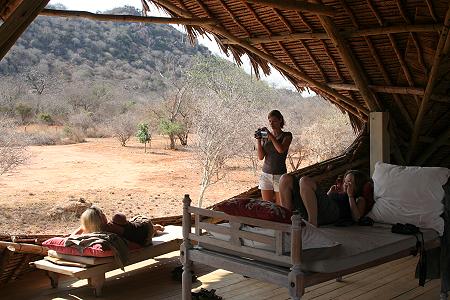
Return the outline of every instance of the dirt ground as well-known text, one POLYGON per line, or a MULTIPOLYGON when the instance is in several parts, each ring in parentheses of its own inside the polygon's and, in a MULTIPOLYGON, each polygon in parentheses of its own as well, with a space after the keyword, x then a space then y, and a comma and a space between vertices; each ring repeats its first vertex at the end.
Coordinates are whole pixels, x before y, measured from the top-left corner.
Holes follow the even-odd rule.
MULTIPOLYGON (((153 217, 159 217, 181 214, 183 195, 189 193, 195 204, 198 199, 200 178, 200 166, 196 164, 192 153, 186 150, 168 150, 166 137, 155 136, 150 147, 145 154, 143 145, 131 140, 126 147, 121 147, 117 141, 111 138, 99 139, 88 139, 86 143, 51 146, 33 146, 28 149, 30 157, 27 163, 8 174, 3 174, 0 178, 0 235, 33 234, 67 234, 78 226, 78 218, 76 210, 80 210, 86 202, 98 205, 110 217, 116 212, 122 212, 129 216, 141 214, 153 217)), ((242 162, 235 161, 229 169, 227 177, 207 190, 203 207, 231 197, 256 186, 258 176, 242 162)))

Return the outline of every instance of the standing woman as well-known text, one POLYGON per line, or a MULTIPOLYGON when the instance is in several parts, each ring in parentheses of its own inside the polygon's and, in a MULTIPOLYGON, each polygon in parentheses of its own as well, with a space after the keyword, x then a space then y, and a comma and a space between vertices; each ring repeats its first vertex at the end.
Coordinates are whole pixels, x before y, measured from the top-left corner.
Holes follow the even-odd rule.
POLYGON ((268 115, 268 119, 272 132, 265 127, 257 130, 254 137, 257 139, 257 151, 259 160, 264 160, 262 171, 259 182, 259 188, 261 191, 262 199, 280 204, 279 186, 279 182, 281 175, 287 173, 286 163, 286 159, 292 139, 292 132, 284 132, 282 129, 285 123, 284 118, 279 110, 273 110, 268 115))

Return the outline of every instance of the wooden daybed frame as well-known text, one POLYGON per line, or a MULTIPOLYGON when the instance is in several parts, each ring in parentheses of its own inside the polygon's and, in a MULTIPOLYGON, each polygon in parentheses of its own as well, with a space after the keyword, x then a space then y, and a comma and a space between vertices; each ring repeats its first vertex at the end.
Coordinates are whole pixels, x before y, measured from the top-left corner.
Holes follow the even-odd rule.
MULTIPOLYGON (((94 294, 98 297, 102 295, 102 289, 105 282, 105 273, 116 269, 120 268, 113 257, 99 258, 77 256, 69 255, 60 255, 61 261, 70 256, 72 258, 65 262, 72 263, 79 266, 73 266, 63 265, 55 263, 57 259, 49 257, 30 263, 34 268, 45 270, 50 279, 52 288, 57 288, 60 275, 65 275, 79 279, 88 279, 88 284, 94 288, 94 294), (83 263, 87 263, 90 265, 82 266, 83 263)), ((181 243, 181 228, 178 226, 166 226, 167 233, 153 239, 153 245, 148 246, 138 250, 130 252, 128 259, 124 266, 126 266, 146 260, 168 253, 179 250, 181 243)))
MULTIPOLYGON (((412 255, 415 249, 415 236, 401 236, 408 244, 404 243, 388 255, 380 256, 357 265, 330 272, 317 272, 304 270, 302 244, 302 219, 297 215, 293 216, 291 225, 250 218, 231 216, 221 212, 191 206, 189 195, 185 195, 183 203, 183 241, 180 254, 183 265, 182 286, 182 300, 191 299, 192 282, 191 277, 191 266, 194 261, 220 269, 223 269, 288 288, 290 297, 296 300, 301 298, 306 287, 333 279, 340 280, 342 276, 404 257, 412 255), (242 224, 272 229, 276 232, 274 237, 240 230, 242 224), (251 240, 272 246, 274 250, 270 251, 248 247, 243 244, 244 239, 251 240), (209 235, 205 235, 204 231, 225 234, 230 237, 229 241, 219 240, 209 235), (211 218, 216 218, 229 222, 230 226, 226 227, 210 223, 211 218), (290 249, 283 249, 285 233, 291 233, 290 249), (195 222, 194 226, 195 230, 191 233, 192 216, 195 222)), ((425 240, 425 249, 431 249, 440 246, 440 237, 433 231, 429 231, 435 234, 425 240)), ((372 230, 366 227, 362 230, 372 230)), ((387 230, 388 234, 394 235, 387 230)))

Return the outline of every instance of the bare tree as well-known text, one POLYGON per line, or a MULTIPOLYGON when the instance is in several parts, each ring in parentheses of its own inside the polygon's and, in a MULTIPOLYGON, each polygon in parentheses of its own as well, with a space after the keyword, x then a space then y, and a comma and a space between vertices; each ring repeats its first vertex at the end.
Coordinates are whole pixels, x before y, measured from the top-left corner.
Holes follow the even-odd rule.
POLYGON ((169 68, 165 75, 161 74, 166 86, 161 95, 163 99, 162 105, 159 106, 158 109, 153 109, 154 114, 159 118, 159 128, 161 133, 168 136, 170 141, 169 149, 176 149, 175 144, 177 137, 183 146, 186 146, 188 142, 188 137, 192 124, 192 115, 194 110, 193 105, 193 84, 189 77, 184 76, 180 77, 175 76, 177 71, 174 67, 171 69, 169 68))
POLYGON ((0 175, 1 175, 12 170, 18 166, 24 164, 28 157, 26 153, 26 142, 20 139, 20 136, 14 131, 15 127, 12 121, 7 119, 4 117, 0 117, 0 175))
POLYGON ((125 147, 130 137, 134 135, 136 131, 137 123, 135 116, 131 113, 125 113, 127 114, 122 114, 115 117, 110 120, 109 124, 109 128, 113 137, 114 137, 120 142, 121 146, 125 147))
POLYGON ((322 115, 314 123, 304 128, 301 135, 301 139, 304 146, 306 159, 312 163, 322 161, 336 156, 342 153, 351 143, 355 139, 355 135, 350 126, 348 116, 341 113, 334 107, 329 106, 328 109, 322 110, 322 115))

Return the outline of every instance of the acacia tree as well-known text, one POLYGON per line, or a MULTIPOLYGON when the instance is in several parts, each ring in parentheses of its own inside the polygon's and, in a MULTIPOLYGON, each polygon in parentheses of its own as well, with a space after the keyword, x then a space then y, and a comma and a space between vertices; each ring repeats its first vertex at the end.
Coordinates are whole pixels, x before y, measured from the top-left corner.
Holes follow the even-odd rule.
POLYGON ((121 146, 125 147, 127 143, 131 136, 135 133, 136 125, 136 121, 135 116, 131 113, 127 113, 116 116, 110 120, 109 124, 109 128, 113 137, 114 137, 120 142, 121 146))
POLYGON ((202 170, 198 206, 201 207, 205 192, 209 186, 218 182, 226 176, 225 169, 228 161, 233 157, 242 156, 246 149, 253 149, 254 141, 253 135, 257 122, 255 116, 257 116, 255 107, 259 104, 258 100, 262 95, 250 78, 243 70, 225 60, 217 58, 200 59, 190 72, 189 77, 194 84, 197 95, 196 110, 193 129, 196 137, 192 148, 195 153, 195 157, 202 170))
POLYGON ((355 138, 355 134, 350 126, 348 116, 341 113, 335 108, 329 105, 328 108, 324 108, 320 117, 315 120, 315 122, 304 128, 301 135, 301 139, 306 153, 304 154, 309 161, 313 163, 325 160, 341 154, 351 143, 355 138))
POLYGON ((12 121, 7 119, 4 117, 0 117, 0 175, 10 171, 20 165, 24 164, 28 157, 26 153, 26 142, 22 139, 19 136, 14 130, 14 125, 12 121))
POLYGON ((162 91, 161 96, 163 100, 162 104, 157 109, 153 109, 154 114, 159 118, 159 128, 162 134, 167 135, 170 142, 169 149, 176 149, 176 138, 180 140, 181 145, 186 146, 188 142, 188 137, 190 129, 192 125, 193 103, 194 99, 193 94, 193 83, 190 77, 186 76, 181 71, 176 69, 173 62, 166 64, 167 70, 164 75, 160 74, 166 88, 162 91))

